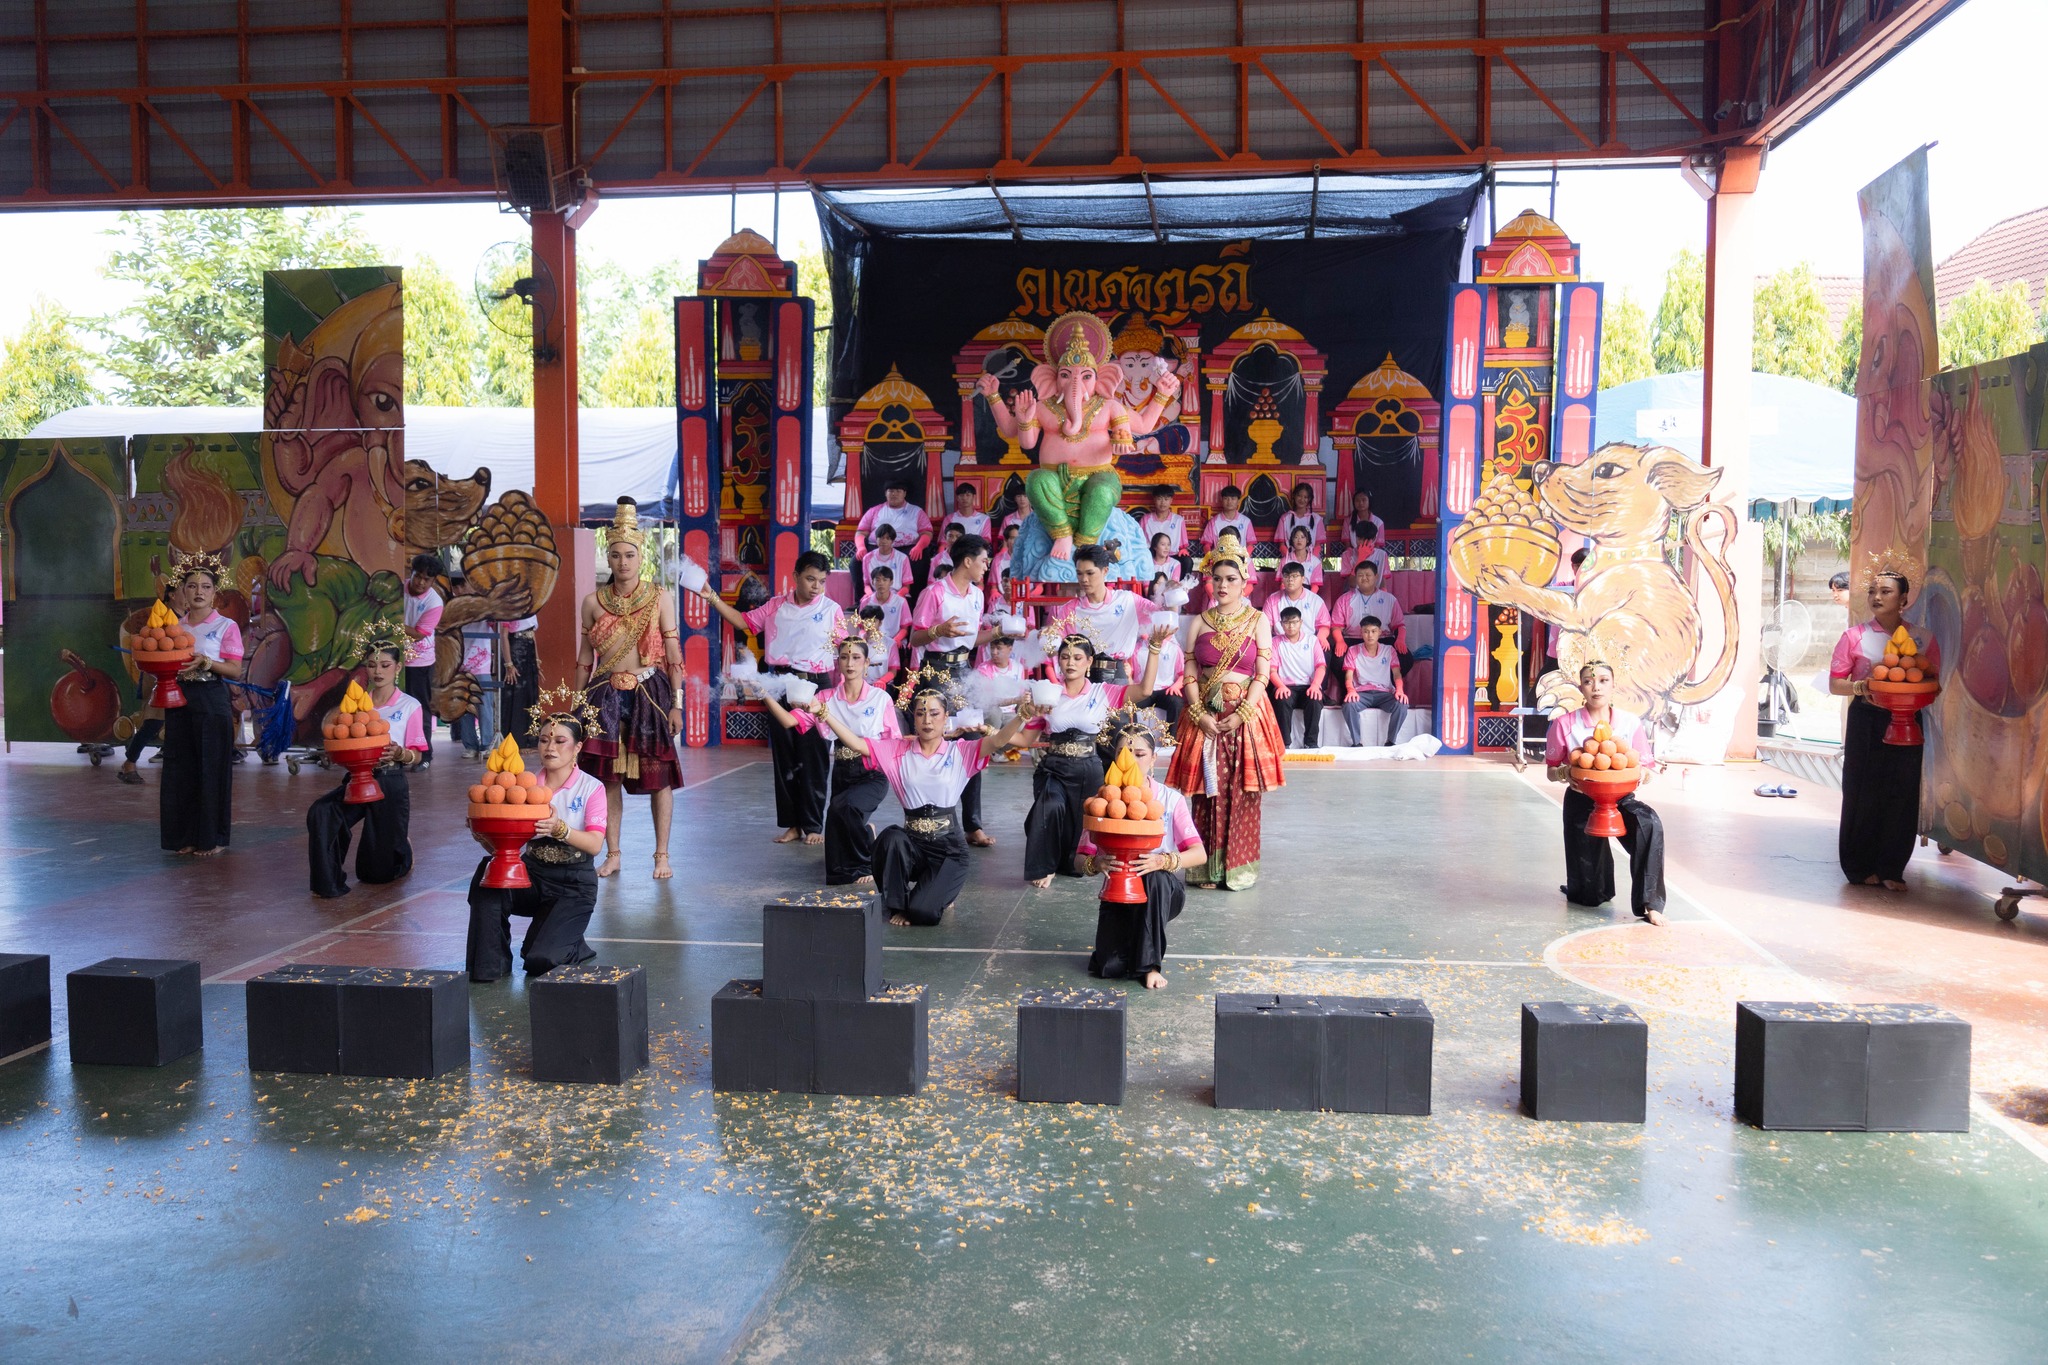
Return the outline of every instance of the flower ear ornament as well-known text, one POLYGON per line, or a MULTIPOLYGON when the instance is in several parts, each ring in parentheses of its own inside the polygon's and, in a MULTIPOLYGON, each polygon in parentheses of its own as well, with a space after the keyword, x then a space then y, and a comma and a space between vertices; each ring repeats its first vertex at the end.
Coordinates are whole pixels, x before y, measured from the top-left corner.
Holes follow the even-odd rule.
POLYGON ((537 734, 545 725, 558 720, 565 720, 577 722, 588 735, 599 733, 602 718, 584 691, 568 684, 542 690, 535 704, 529 708, 530 729, 537 734))

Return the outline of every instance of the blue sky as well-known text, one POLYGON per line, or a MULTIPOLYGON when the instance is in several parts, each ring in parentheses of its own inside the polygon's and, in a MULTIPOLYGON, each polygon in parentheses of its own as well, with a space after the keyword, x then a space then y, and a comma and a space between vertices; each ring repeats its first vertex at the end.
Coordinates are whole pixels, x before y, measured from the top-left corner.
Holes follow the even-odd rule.
MULTIPOLYGON (((2029 147, 2040 115, 2034 98, 2042 52, 2048 52, 2048 4, 2041 0, 1971 0, 1786 143, 1771 150, 1756 201, 1758 269, 1764 272, 1808 260, 1823 274, 1861 274, 1856 190, 1923 142, 1937 144, 1930 155, 1935 253, 1937 260, 2002 218, 2048 203, 2048 186, 2029 147)), ((1673 169, 1569 171, 1560 184, 1556 218, 1583 245, 1586 273, 1653 306, 1669 259, 1680 248, 1704 248, 1705 205, 1673 169)), ((80 314, 111 310, 122 302, 121 287, 97 277, 112 213, 0 214, 0 246, 8 260, 35 263, 0 291, 0 337, 18 330, 39 286, 80 314)), ((676 258, 694 263, 726 236, 735 209, 729 197, 606 201, 581 234, 581 251, 638 269, 676 258)), ((524 225, 488 204, 373 207, 362 210, 368 229, 407 263, 429 254, 460 281, 492 243, 521 236, 524 225)), ((783 196, 781 245, 787 253, 818 242, 818 229, 809 197, 783 196)), ((769 195, 740 198, 737 221, 768 234, 774 212, 769 195)), ((1548 190, 1507 191, 1499 199, 1501 222, 1524 207, 1547 208, 1548 190)))

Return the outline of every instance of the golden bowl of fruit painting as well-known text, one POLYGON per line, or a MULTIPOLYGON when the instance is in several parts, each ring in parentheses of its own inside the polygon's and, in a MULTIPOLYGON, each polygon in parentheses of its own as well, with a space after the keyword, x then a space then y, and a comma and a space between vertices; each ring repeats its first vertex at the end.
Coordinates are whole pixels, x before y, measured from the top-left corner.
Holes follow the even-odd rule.
POLYGON ((1460 585, 1476 593, 1481 568, 1492 565, 1519 576, 1523 581, 1541 586, 1549 583, 1561 562, 1561 545, 1555 524, 1545 515, 1532 496, 1511 478, 1502 475, 1490 482, 1451 536, 1449 569, 1460 585))

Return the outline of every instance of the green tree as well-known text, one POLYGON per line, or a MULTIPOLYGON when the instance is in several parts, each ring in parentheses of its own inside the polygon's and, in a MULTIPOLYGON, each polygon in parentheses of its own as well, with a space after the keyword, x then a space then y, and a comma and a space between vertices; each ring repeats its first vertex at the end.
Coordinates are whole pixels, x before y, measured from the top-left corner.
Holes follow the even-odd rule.
POLYGON ((1604 311, 1601 330, 1599 387, 1603 389, 1649 377, 1657 372, 1652 350, 1650 321, 1647 312, 1634 298, 1631 291, 1624 289, 1618 301, 1610 302, 1604 311))
POLYGON ((1939 323, 1940 359, 1944 367, 1961 368, 2019 353, 2042 339, 2041 325, 2028 303, 2029 287, 2024 281, 2015 281, 2002 288, 1995 288, 1986 280, 1978 279, 1946 309, 1939 323))
POLYGON ((826 256, 821 246, 800 252, 794 259, 797 269, 797 294, 814 299, 813 340, 814 369, 813 402, 822 421, 830 402, 830 365, 833 352, 832 344, 833 305, 826 256))
POLYGON ((477 402, 478 374, 482 358, 482 323, 470 292, 446 274, 430 255, 407 267, 404 276, 404 338, 405 402, 432 405, 467 406, 477 402))
POLYGON ((21 437, 47 417, 99 401, 100 396, 91 380, 93 356, 73 335, 70 316, 57 303, 38 297, 20 333, 0 345, 0 437, 21 437))
POLYGON ((1667 271, 1663 293, 1657 310, 1651 346, 1657 372, 1665 375, 1704 368, 1704 317, 1705 297, 1704 260, 1699 253, 1686 249, 1677 253, 1667 271))
POLYGON ((139 297, 116 313, 84 324, 105 342, 103 367, 118 383, 127 402, 140 405, 249 405, 261 402, 263 371, 263 275, 272 270, 379 264, 384 253, 362 233, 357 215, 326 209, 300 211, 254 208, 122 212, 110 234, 120 240, 104 268, 108 278, 137 285, 139 297))
POLYGON ((596 385, 597 401, 606 407, 664 407, 676 404, 674 313, 665 307, 644 306, 634 328, 619 340, 596 385))
POLYGON ((1838 341, 1829 328, 1826 307, 1810 264, 1804 262, 1768 276, 1753 292, 1753 370, 1835 387, 1840 379, 1838 341))
POLYGON ((1842 392, 1854 396, 1863 338, 1863 319, 1860 299, 1847 313, 1840 336, 1836 345, 1838 386, 1842 392))
MULTIPOLYGON (((673 326, 671 306, 673 298, 695 294, 695 270, 677 259, 660 264, 644 274, 631 274, 617 263, 600 258, 578 268, 578 353, 580 401, 589 406, 608 403, 601 392, 617 354, 629 338, 639 338, 645 327, 645 315, 651 308, 664 319, 669 396, 652 405, 673 404, 673 326)), ((628 371, 644 368, 639 356, 628 362, 628 371)))

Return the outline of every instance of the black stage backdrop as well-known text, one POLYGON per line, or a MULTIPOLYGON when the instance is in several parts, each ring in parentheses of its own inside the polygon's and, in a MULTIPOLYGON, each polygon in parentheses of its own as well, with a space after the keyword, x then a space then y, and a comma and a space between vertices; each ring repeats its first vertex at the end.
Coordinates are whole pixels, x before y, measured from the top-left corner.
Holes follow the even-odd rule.
POLYGON ((1321 395, 1318 439, 1328 428, 1328 415, 1363 375, 1379 367, 1387 354, 1440 398, 1448 287, 1457 279, 1466 233, 1456 214, 1439 212, 1427 226, 1409 225, 1403 235, 1326 241, 1214 241, 1180 244, 914 240, 865 237, 825 216, 836 306, 832 398, 835 419, 894 367, 925 392, 956 431, 961 416, 954 357, 979 331, 1015 314, 1041 328, 1069 309, 1093 309, 1117 331, 1135 314, 1164 330, 1198 323, 1204 356, 1263 310, 1300 333, 1329 360, 1321 395))

